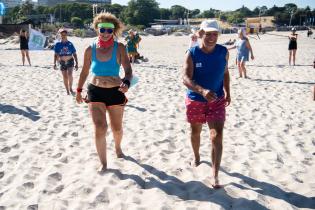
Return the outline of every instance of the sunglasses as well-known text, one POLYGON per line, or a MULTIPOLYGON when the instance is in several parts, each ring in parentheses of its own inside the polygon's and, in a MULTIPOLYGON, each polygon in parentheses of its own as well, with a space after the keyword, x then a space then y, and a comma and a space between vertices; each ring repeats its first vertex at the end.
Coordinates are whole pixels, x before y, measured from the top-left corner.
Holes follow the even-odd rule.
POLYGON ((111 34, 115 31, 111 28, 99 28, 99 32, 101 33, 105 33, 106 32, 110 34, 111 34))

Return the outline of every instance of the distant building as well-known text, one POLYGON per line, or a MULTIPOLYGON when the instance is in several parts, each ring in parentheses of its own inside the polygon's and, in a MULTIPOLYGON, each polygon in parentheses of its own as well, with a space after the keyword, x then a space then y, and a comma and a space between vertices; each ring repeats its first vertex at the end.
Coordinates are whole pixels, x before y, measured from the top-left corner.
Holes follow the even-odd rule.
POLYGON ((12 8, 14 7, 22 4, 22 0, 0 0, 5 6, 7 8, 12 8))
POLYGON ((111 0, 38 0, 38 5, 47 6, 54 6, 61 3, 85 3, 96 4, 94 3, 101 4, 111 4, 111 0))

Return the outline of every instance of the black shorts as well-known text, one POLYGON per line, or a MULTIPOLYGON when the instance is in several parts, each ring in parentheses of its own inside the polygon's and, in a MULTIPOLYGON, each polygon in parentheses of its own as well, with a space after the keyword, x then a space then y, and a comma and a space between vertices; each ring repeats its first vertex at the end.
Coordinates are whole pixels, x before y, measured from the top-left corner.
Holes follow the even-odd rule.
POLYGON ((61 71, 65 71, 69 69, 69 68, 73 68, 74 66, 74 59, 72 58, 67 61, 64 61, 60 60, 60 69, 61 71))
POLYGON ((119 88, 120 87, 107 88, 103 88, 90 84, 88 85, 87 97, 88 101, 93 103, 94 102, 101 102, 105 104, 107 106, 119 105, 124 106, 127 102, 128 101, 125 95, 125 94, 118 90, 119 88))
POLYGON ((288 49, 291 50, 296 50, 297 48, 297 42, 295 41, 291 41, 290 40, 288 49))

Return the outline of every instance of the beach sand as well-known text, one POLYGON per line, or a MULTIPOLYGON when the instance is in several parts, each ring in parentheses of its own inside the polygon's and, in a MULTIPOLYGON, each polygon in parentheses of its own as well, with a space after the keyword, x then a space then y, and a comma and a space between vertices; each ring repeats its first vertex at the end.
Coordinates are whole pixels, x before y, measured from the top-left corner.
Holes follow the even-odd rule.
MULTIPOLYGON (((227 119, 224 132, 223 154, 220 173, 220 181, 225 187, 216 191, 210 187, 209 180, 211 175, 210 142, 207 127, 203 128, 200 151, 202 163, 197 169, 190 166, 193 154, 190 143, 189 125, 185 120, 185 107, 184 102, 186 89, 182 83, 182 65, 189 40, 189 36, 144 36, 139 50, 149 61, 133 65, 133 70, 139 78, 138 84, 130 89, 127 94, 129 101, 125 110, 124 123, 124 134, 122 146, 126 159, 117 159, 114 150, 114 144, 111 131, 107 134, 108 158, 108 171, 102 174, 96 173, 99 163, 93 139, 93 127, 86 104, 76 105, 74 97, 66 95, 60 72, 52 69, 53 59, 53 51, 32 51, 30 54, 33 66, 21 66, 21 56, 19 50, 3 50, 10 48, 19 48, 16 44, 4 44, 0 46, 0 209, 38 209, 42 210, 121 209, 131 210, 140 209, 185 209, 189 210, 202 209, 315 209, 315 172, 314 167, 315 147, 315 104, 312 91, 315 81, 315 70, 312 66, 315 54, 315 40, 306 37, 306 32, 299 32, 296 66, 288 66, 288 38, 270 35, 262 35, 260 40, 249 38, 256 58, 247 65, 249 79, 239 79, 235 61, 236 50, 230 51, 230 65, 232 103, 227 109, 227 119)), ((82 63, 84 49, 90 44, 92 39, 85 39, 69 37, 77 49, 80 67, 82 63)), ((237 37, 233 35, 220 35, 218 44, 237 37)), ((74 88, 76 88, 80 70, 74 73, 74 88)), ((278 35, 289 34, 272 32, 278 35)))

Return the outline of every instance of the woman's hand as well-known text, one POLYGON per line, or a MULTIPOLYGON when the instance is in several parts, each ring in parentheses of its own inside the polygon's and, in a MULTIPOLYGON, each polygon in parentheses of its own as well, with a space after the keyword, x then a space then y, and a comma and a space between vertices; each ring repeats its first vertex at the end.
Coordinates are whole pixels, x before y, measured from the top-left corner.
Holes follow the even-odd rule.
POLYGON ((118 90, 122 92, 122 93, 126 93, 128 91, 129 87, 128 85, 122 82, 118 90))
POLYGON ((82 96, 81 92, 77 92, 76 97, 76 101, 79 105, 80 104, 84 102, 82 96))

